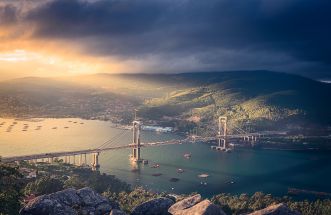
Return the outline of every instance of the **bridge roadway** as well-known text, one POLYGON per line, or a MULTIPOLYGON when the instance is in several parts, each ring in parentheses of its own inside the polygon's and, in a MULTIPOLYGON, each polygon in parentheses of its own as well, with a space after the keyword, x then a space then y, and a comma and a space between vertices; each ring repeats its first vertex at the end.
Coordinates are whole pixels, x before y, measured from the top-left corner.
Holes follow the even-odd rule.
MULTIPOLYGON (((17 156, 7 157, 3 157, 0 159, 4 162, 24 161, 31 160, 49 158, 55 158, 59 157, 72 156, 84 154, 88 154, 99 153, 103 151, 108 151, 129 148, 134 147, 132 146, 134 145, 131 144, 127 145, 119 146, 100 148, 102 149, 91 149, 72 151, 55 152, 36 154, 17 156)), ((163 145, 168 145, 181 144, 187 142, 188 138, 181 140, 173 140, 157 142, 147 143, 142 143, 140 147, 158 146, 163 145)))
MULTIPOLYGON (((99 153, 103 151, 108 151, 129 148, 134 147, 132 146, 134 145, 131 144, 127 145, 119 146, 107 147, 98 149, 91 149, 72 151, 53 152, 47 153, 36 154, 28 155, 17 156, 7 157, 2 157, 1 161, 6 162, 23 161, 48 158, 55 158, 59 157, 72 156, 84 154, 88 154, 99 153)), ((186 138, 184 139, 178 140, 174 139, 174 140, 156 142, 148 143, 142 143, 140 147, 158 146, 163 145, 172 145, 176 144, 189 143, 191 139, 190 138, 186 138)), ((211 141, 217 139, 217 137, 200 137, 198 136, 193 139, 196 141, 211 141)), ((231 138, 241 138, 245 136, 243 135, 229 135, 226 137, 231 138)))

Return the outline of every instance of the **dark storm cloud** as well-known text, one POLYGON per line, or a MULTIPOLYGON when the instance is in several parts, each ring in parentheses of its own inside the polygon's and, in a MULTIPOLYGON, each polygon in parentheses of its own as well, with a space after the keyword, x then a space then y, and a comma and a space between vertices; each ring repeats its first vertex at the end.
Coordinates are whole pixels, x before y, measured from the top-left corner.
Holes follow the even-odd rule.
POLYGON ((331 19, 331 1, 327 0, 207 0, 200 1, 180 0, 135 0, 99 1, 57 0, 43 4, 27 13, 24 21, 33 24, 36 28, 35 37, 61 39, 71 41, 81 42, 86 52, 96 55, 114 55, 122 59, 141 58, 148 56, 158 56, 160 61, 170 62, 174 65, 182 63, 193 63, 197 69, 245 69, 245 67, 263 69, 278 69, 287 70, 303 68, 329 70, 331 63, 331 44, 329 40, 331 33, 330 23, 331 19))
POLYGON ((11 5, 5 5, 1 6, 0 4, 0 25, 10 25, 16 22, 17 21, 17 17, 18 11, 17 13, 17 8, 11 5))
POLYGON ((135 34, 146 30, 150 28, 156 18, 157 19, 162 10, 162 2, 158 3, 155 1, 148 2, 130 1, 99 1, 93 2, 70 0, 60 0, 56 1, 50 2, 32 11, 28 14, 27 19, 38 24, 38 29, 37 34, 42 37, 66 37, 70 38, 92 36, 107 36, 129 34, 135 34))

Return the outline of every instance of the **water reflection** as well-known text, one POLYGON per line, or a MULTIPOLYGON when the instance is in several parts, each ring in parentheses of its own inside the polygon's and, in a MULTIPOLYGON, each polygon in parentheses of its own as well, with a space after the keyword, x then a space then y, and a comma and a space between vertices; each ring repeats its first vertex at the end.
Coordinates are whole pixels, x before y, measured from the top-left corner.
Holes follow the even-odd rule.
MULTIPOLYGON (((243 193, 253 193, 257 191, 262 191, 276 195, 286 195, 289 187, 310 190, 331 192, 331 155, 327 152, 307 152, 252 150, 247 149, 237 150, 232 153, 221 153, 210 149, 209 145, 196 143, 192 144, 173 145, 142 148, 142 157, 149 160, 149 164, 131 162, 129 158, 132 149, 125 149, 103 152, 98 156, 99 171, 115 175, 134 186, 143 186, 156 191, 169 191, 177 193, 185 193, 198 192, 205 196, 223 192, 236 194, 243 193), (198 178, 202 174, 209 174, 208 178, 198 178), (191 155, 189 160, 182 155, 187 153, 191 155)), ((1 156, 7 156, 55 152, 62 151, 70 151, 96 148, 113 136, 121 134, 122 130, 114 127, 111 123, 98 121, 77 119, 34 119, 28 120, 0 119, 0 148, 1 156), (26 131, 22 131, 25 127, 26 131)), ((179 137, 174 134, 143 132, 142 137, 142 142, 169 140, 179 137)), ((132 142, 132 135, 122 135, 116 145, 126 145, 132 142)), ((85 162, 89 165, 93 164, 93 155, 88 154, 85 162)), ((74 162, 72 157, 60 157, 65 162, 74 162)), ((79 164, 80 155, 76 155, 75 163, 79 164)))

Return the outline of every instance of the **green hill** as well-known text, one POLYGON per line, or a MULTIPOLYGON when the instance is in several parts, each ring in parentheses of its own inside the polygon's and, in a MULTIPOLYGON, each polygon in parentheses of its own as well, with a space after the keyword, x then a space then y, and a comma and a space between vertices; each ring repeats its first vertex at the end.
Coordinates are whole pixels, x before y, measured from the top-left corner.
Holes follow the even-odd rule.
MULTIPOLYGON (((171 75, 170 74, 167 81, 181 84, 181 89, 172 92, 166 96, 146 101, 142 111, 146 117, 157 118, 161 117, 165 115, 173 117, 178 116, 189 119, 193 116, 201 122, 208 122, 215 121, 219 115, 227 115, 234 124, 242 126, 248 123, 256 129, 269 129, 293 127, 297 126, 306 127, 323 126, 331 124, 331 103, 330 99, 331 91, 331 85, 319 82, 306 78, 294 75, 264 71, 239 71, 237 72, 224 72, 198 73, 171 75), (183 87, 183 83, 186 83, 186 87, 183 87)), ((165 82, 164 77, 160 82, 165 82)))
POLYGON ((16 79, 0 82, 0 117, 76 117, 111 120, 125 119, 127 121, 132 119, 127 119, 126 115, 132 114, 134 105, 138 102, 134 98, 121 95, 104 90, 98 87, 93 87, 78 83, 74 83, 57 79, 32 77, 16 79))
POLYGON ((99 74, 52 79, 28 78, 4 82, 0 83, 0 95, 1 99, 0 108, 2 114, 9 112, 20 115, 23 111, 29 116, 37 115, 41 112, 48 116, 76 116, 89 118, 93 117, 100 118, 106 114, 106 119, 111 119, 111 113, 127 119, 124 122, 129 122, 132 118, 131 112, 135 107, 139 109, 138 115, 145 120, 152 120, 159 124, 175 126, 182 130, 186 130, 193 127, 215 127, 216 118, 221 115, 229 116, 230 124, 244 128, 249 127, 254 130, 266 129, 271 130, 275 129, 324 128, 331 125, 331 85, 296 75, 266 71, 233 71, 229 72, 207 72, 172 74, 99 74), (117 114, 118 110, 121 114, 117 114))

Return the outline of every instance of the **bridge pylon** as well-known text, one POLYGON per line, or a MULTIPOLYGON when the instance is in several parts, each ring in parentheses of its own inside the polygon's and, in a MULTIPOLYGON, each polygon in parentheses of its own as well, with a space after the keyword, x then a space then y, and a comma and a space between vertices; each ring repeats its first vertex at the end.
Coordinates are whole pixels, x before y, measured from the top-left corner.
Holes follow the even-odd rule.
POLYGON ((96 152, 92 154, 92 170, 94 171, 98 171, 100 167, 99 160, 99 155, 100 153, 98 152, 96 152))
POLYGON ((218 120, 218 146, 222 151, 226 150, 227 146, 227 117, 225 116, 220 116, 218 120))
POLYGON ((227 117, 225 116, 220 116, 218 119, 218 129, 217 136, 218 146, 212 146, 212 150, 213 149, 224 151, 228 151, 229 150, 227 140, 227 117))
POLYGON ((141 128, 141 124, 140 122, 135 120, 134 122, 133 120, 133 136, 132 149, 131 160, 135 162, 142 162, 141 155, 141 144, 140 140, 141 128))

